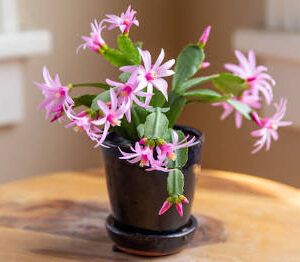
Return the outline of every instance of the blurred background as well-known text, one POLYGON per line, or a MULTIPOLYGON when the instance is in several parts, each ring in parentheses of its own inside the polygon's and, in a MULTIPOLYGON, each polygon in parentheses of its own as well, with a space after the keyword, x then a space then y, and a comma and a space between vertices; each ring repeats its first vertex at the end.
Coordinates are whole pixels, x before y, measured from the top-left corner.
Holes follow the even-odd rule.
MULTIPOLYGON (((250 154, 254 140, 249 134, 254 127, 251 122, 244 120, 242 129, 236 130, 233 116, 223 121, 219 120, 222 110, 208 105, 188 105, 179 122, 202 130, 206 135, 203 167, 246 173, 275 180, 300 187, 300 180, 298 164, 300 153, 300 127, 298 98, 300 93, 299 81, 300 57, 300 4, 298 0, 259 0, 245 1, 233 0, 221 1, 213 0, 209 1, 191 0, 187 1, 171 0, 154 0, 150 1, 132 0, 91 0, 87 1, 79 0, 0 0, 0 91, 0 183, 25 177, 66 170, 77 170, 101 166, 100 149, 93 149, 93 144, 86 136, 64 128, 64 124, 55 123, 51 124, 44 120, 44 112, 38 112, 37 108, 42 99, 40 91, 33 85, 33 81, 42 82, 42 68, 45 64, 52 74, 59 73, 63 83, 90 82, 104 81, 108 77, 114 80, 118 74, 117 70, 102 58, 89 51, 74 53, 81 42, 80 36, 90 31, 89 23, 96 17, 99 21, 107 13, 121 14, 130 3, 135 10, 141 27, 131 29, 131 38, 144 41, 144 47, 150 50, 154 57, 158 55, 161 48, 165 49, 167 58, 175 58, 179 52, 186 44, 197 41, 204 27, 212 24, 212 33, 206 49, 206 60, 211 62, 213 66, 200 73, 205 74, 224 71, 223 64, 227 62, 235 62, 234 49, 247 50, 251 48, 257 52, 259 63, 266 64, 278 83, 274 91, 277 100, 282 95, 289 99, 287 119, 296 122, 293 127, 280 129, 280 140, 272 144, 271 152, 262 151, 255 155, 250 154)), ((110 45, 114 45, 115 33, 108 33, 103 36, 110 45)))

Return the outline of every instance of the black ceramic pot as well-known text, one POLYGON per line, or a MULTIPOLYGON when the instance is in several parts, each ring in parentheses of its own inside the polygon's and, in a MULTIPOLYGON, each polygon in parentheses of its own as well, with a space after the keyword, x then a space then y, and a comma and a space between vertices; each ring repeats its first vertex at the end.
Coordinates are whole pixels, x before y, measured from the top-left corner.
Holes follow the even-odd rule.
MULTIPOLYGON (((105 165, 107 184, 110 200, 112 215, 108 220, 108 230, 111 237, 116 242, 116 238, 119 233, 113 232, 112 225, 122 231, 138 233, 145 235, 165 235, 176 234, 184 227, 191 224, 191 208, 194 196, 197 175, 196 170, 200 169, 204 135, 196 129, 181 126, 174 127, 183 131, 186 135, 195 136, 197 138, 191 147, 189 147, 187 164, 183 167, 182 171, 184 175, 184 194, 190 201, 189 205, 183 203, 183 210, 184 214, 181 218, 173 206, 164 214, 159 217, 158 213, 163 203, 168 196, 166 187, 167 173, 157 171, 147 172, 137 164, 131 164, 124 160, 118 159, 121 155, 117 147, 119 147, 124 151, 130 152, 130 142, 123 139, 111 132, 105 143, 111 148, 102 148, 102 153, 105 165), (113 218, 114 222, 111 222, 113 218)), ((155 252, 155 246, 153 246, 151 251, 155 252)), ((172 254, 172 249, 167 251, 172 254)), ((160 252, 164 252, 164 250, 156 250, 160 252)), ((116 243, 119 247, 121 243, 116 243)), ((126 248, 132 248, 131 245, 126 248)), ((150 247, 144 247, 145 250, 150 247)))

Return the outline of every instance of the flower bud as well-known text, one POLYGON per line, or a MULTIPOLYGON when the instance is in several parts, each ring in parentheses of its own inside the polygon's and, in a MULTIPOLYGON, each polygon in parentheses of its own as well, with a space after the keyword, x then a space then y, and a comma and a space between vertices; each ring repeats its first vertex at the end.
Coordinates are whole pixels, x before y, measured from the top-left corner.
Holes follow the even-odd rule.
POLYGON ((199 67, 202 69, 208 68, 211 64, 210 62, 202 62, 201 66, 199 67))
POLYGON ((146 138, 147 137, 143 138, 139 141, 139 144, 143 145, 149 140, 146 138))
POLYGON ((199 39, 199 40, 198 44, 200 48, 203 48, 206 44, 208 40, 210 34, 211 28, 211 26, 207 26, 209 27, 206 27, 204 31, 203 32, 203 33, 199 39))

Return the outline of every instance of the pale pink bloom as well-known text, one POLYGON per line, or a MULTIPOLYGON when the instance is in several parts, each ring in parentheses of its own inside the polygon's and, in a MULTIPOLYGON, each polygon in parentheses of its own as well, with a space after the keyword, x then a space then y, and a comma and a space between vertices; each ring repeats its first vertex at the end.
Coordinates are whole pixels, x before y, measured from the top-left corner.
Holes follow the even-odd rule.
POLYGON ((158 145, 156 145, 156 151, 155 155, 153 147, 147 144, 148 139, 144 138, 135 144, 135 148, 131 147, 130 148, 132 152, 128 153, 123 151, 119 149, 123 156, 119 158, 127 160, 130 163, 135 163, 140 162, 140 166, 144 166, 148 167, 145 171, 152 171, 157 170, 155 171, 169 172, 173 170, 166 167, 170 158, 175 161, 176 155, 174 151, 178 149, 188 147, 194 142, 195 138, 193 137, 190 141, 186 142, 188 138, 188 136, 182 140, 183 141, 178 142, 178 136, 176 132, 173 132, 173 140, 174 140, 173 144, 169 144, 164 141, 158 145))
MULTIPOLYGON (((261 107, 259 95, 251 93, 253 92, 245 91, 242 96, 238 98, 237 97, 231 98, 245 104, 252 108, 257 109, 261 107)), ((214 103, 211 105, 216 106, 222 106, 224 110, 220 118, 222 121, 226 118, 235 110, 231 105, 226 102, 217 102, 219 103, 214 103)), ((235 124, 237 128, 241 128, 242 122, 243 117, 241 113, 237 111, 235 111, 235 124)))
MULTIPOLYGON (((139 49, 144 65, 136 66, 125 66, 120 68, 120 70, 126 72, 130 72, 136 74, 139 82, 137 89, 141 90, 147 87, 147 93, 153 93, 153 86, 161 92, 162 92, 167 101, 168 99, 168 95, 167 93, 168 85, 167 81, 162 78, 173 75, 174 71, 169 69, 174 65, 175 61, 176 60, 172 59, 161 65, 162 62, 165 56, 164 50, 162 49, 160 54, 158 58, 153 65, 151 61, 151 56, 149 51, 143 51, 139 49)), ((145 104, 149 104, 151 97, 146 97, 145 104)))
POLYGON ((277 141, 279 136, 277 130, 279 127, 288 126, 292 124, 292 122, 288 121, 281 121, 285 115, 286 111, 287 99, 282 98, 279 103, 280 104, 274 103, 276 110, 275 115, 271 116, 273 117, 260 119, 257 114, 257 113, 252 114, 252 117, 255 122, 262 128, 251 132, 251 135, 255 137, 259 137, 261 138, 255 142, 254 147, 256 147, 252 152, 253 154, 257 152, 262 149, 265 144, 267 152, 270 148, 272 137, 276 142, 276 139, 277 141))
POLYGON ((204 47, 206 44, 208 40, 210 34, 211 28, 211 26, 207 26, 209 27, 206 27, 199 39, 199 43, 200 47, 204 47))
POLYGON ((186 136, 183 140, 179 141, 178 140, 178 134, 174 131, 172 131, 173 143, 168 143, 164 142, 160 145, 156 147, 158 158, 158 159, 162 160, 166 160, 164 159, 167 158, 173 161, 177 158, 176 157, 175 150, 188 147, 195 141, 195 137, 194 137, 187 142, 186 141, 188 140, 189 136, 186 136))
POLYGON ((73 127, 75 131, 85 131, 90 138, 94 141, 98 141, 101 137, 102 131, 92 124, 93 120, 90 115, 86 113, 86 111, 81 112, 77 114, 74 113, 70 107, 69 109, 65 110, 66 114, 66 115, 71 121, 70 123, 66 125, 66 128, 73 127))
POLYGON ((85 42, 77 48, 77 52, 78 52, 80 48, 86 49, 87 48, 97 53, 101 52, 100 51, 106 44, 103 38, 102 37, 102 31, 105 27, 106 26, 102 26, 102 20, 99 24, 96 19, 93 24, 92 22, 91 25, 90 23, 92 31, 90 32, 90 36, 82 36, 82 38, 85 42))
POLYGON ((120 31, 124 34, 129 33, 129 31, 132 25, 134 24, 137 26, 139 26, 139 22, 138 21, 135 17, 136 11, 130 8, 132 7, 129 4, 128 8, 125 13, 121 13, 121 15, 120 17, 112 14, 105 15, 109 18, 103 20, 111 24, 108 28, 108 30, 111 30, 117 27, 119 27, 120 31))
POLYGON ((131 122, 131 110, 133 103, 134 102, 138 105, 145 108, 149 108, 151 107, 147 105, 143 103, 142 103, 139 97, 152 97, 154 93, 146 93, 137 89, 139 83, 136 78, 136 77, 133 73, 126 83, 115 82, 108 79, 106 80, 107 84, 114 87, 118 87, 117 93, 118 97, 118 104, 128 104, 129 108, 128 109, 125 113, 128 122, 131 122))
POLYGON ((99 100, 97 102, 98 105, 103 114, 102 118, 95 120, 92 121, 92 124, 99 126, 104 125, 104 129, 101 138, 97 144, 96 147, 102 145, 100 146, 104 146, 103 143, 107 136, 109 132, 108 132, 110 127, 113 126, 120 126, 121 122, 120 120, 122 119, 125 113, 128 109, 128 104, 123 104, 119 107, 118 108, 118 103, 117 96, 113 88, 111 88, 110 91, 110 96, 111 100, 109 104, 110 105, 105 104, 103 101, 99 100))
POLYGON ((201 66, 199 67, 202 69, 204 69, 210 67, 211 63, 209 62, 202 62, 201 66))
POLYGON ((63 112, 63 105, 67 104, 71 105, 75 104, 69 95, 69 87, 62 85, 58 75, 56 75, 54 79, 52 79, 46 67, 44 67, 43 70, 44 83, 39 83, 35 82, 35 84, 42 92, 45 97, 43 101, 39 106, 39 110, 46 109, 46 119, 52 117, 51 122, 52 122, 62 117, 63 112))
POLYGON ((150 163, 151 165, 151 167, 146 169, 146 171, 160 171, 168 173, 169 172, 173 170, 174 169, 169 169, 165 166, 168 164, 168 160, 164 161, 163 159, 154 159, 152 156, 152 159, 150 163))
POLYGON ((159 212, 159 215, 161 215, 165 213, 173 204, 172 202, 175 202, 175 206, 177 211, 180 216, 183 216, 183 210, 182 203, 190 204, 187 198, 182 195, 180 195, 175 201, 168 198, 163 204, 159 212))
POLYGON ((273 92, 272 88, 276 83, 274 79, 270 75, 266 73, 267 69, 265 66, 256 66, 256 59, 254 51, 250 50, 248 54, 248 60, 240 51, 236 50, 235 54, 240 64, 239 65, 229 64, 225 64, 225 68, 233 73, 233 74, 238 76, 245 80, 249 84, 250 88, 249 91, 255 94, 261 92, 264 96, 268 104, 270 104, 273 98, 273 92))
POLYGON ((150 166, 152 161, 153 161, 153 149, 148 146, 143 146, 138 142, 135 143, 135 148, 131 147, 130 148, 132 152, 131 153, 123 152, 119 147, 119 150, 123 156, 121 157, 120 158, 120 159, 124 159, 128 161, 129 163, 133 164, 139 162, 141 167, 148 166, 150 166))
POLYGON ((124 159, 128 161, 129 163, 133 164, 139 162, 140 166, 143 167, 149 167, 145 170, 148 171, 153 171, 155 170, 165 172, 170 172, 171 170, 165 167, 169 161, 165 161, 160 159, 154 159, 153 154, 153 148, 147 145, 145 145, 145 140, 141 140, 140 142, 136 142, 135 144, 135 148, 131 147, 130 148, 132 152, 128 153, 127 152, 123 152, 119 147, 119 149, 122 155, 123 156, 119 159, 124 159))

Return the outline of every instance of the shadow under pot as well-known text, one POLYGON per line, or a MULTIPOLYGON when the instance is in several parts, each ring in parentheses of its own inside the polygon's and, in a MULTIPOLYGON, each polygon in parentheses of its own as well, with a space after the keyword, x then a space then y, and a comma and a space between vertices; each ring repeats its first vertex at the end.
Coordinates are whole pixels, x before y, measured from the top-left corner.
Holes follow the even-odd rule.
POLYGON ((196 184, 196 179, 200 169, 203 145, 204 141, 204 135, 196 129, 183 126, 175 126, 175 129, 183 131, 187 135, 196 137, 195 142, 189 147, 188 154, 188 160, 186 164, 182 169, 184 176, 184 194, 191 203, 183 205, 183 217, 179 216, 175 207, 171 207, 167 212, 160 216, 158 214, 160 208, 168 196, 166 183, 168 174, 161 171, 154 171, 148 172, 137 164, 131 164, 124 160, 118 159, 121 155, 118 148, 125 152, 130 152, 130 142, 112 133, 107 137, 105 144, 110 148, 102 148, 102 155, 104 159, 107 185, 112 213, 107 219, 106 226, 109 236, 115 243, 117 248, 126 252, 139 255, 156 256, 166 255, 178 252, 192 239, 197 226, 197 221, 191 214, 191 208, 194 196, 196 184))

